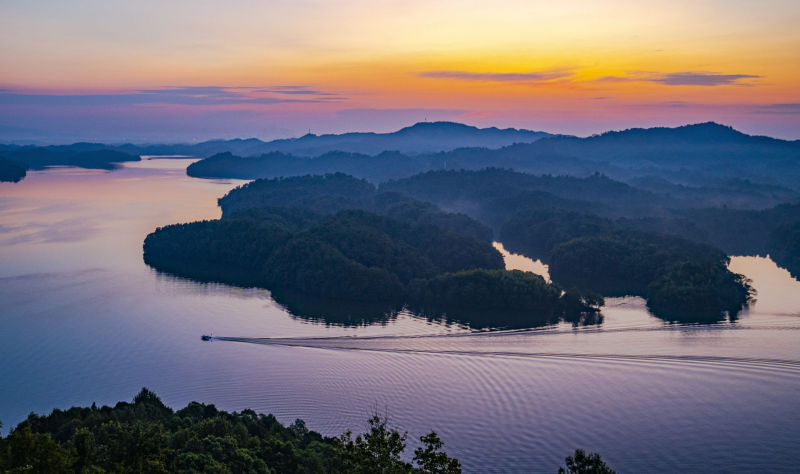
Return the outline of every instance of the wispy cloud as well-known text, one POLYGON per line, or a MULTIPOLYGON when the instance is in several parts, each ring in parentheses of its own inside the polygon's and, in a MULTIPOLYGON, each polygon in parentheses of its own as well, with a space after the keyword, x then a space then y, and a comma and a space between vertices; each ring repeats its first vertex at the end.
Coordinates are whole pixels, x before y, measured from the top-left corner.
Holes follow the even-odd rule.
POLYGON ((528 83, 545 82, 568 78, 574 74, 573 69, 552 69, 542 71, 506 73, 502 72, 479 72, 451 70, 429 71, 417 73, 418 77, 440 79, 452 79, 468 81, 497 82, 528 83))
POLYGON ((647 82, 671 86, 699 86, 710 87, 728 85, 746 85, 748 80, 761 78, 762 76, 746 74, 724 74, 712 72, 692 71, 688 71, 669 73, 646 72, 640 71, 632 71, 623 76, 605 76, 594 80, 594 82, 619 83, 632 82, 647 82))
MULTIPOLYGON (((98 94, 43 94, 20 93, 9 91, 0 91, 0 105, 82 106, 166 105, 229 105, 248 104, 265 105, 283 103, 304 103, 329 101, 333 98, 331 94, 308 90, 301 86, 274 88, 229 87, 213 86, 202 86, 200 87, 171 87, 160 89, 147 89, 98 94), (304 98, 295 98, 262 96, 265 94, 278 94, 301 95, 304 98)), ((345 99, 337 96, 336 99, 345 99)))
POLYGON ((253 92, 272 93, 276 94, 297 95, 331 96, 336 96, 339 95, 331 92, 322 91, 310 88, 309 86, 299 85, 284 85, 280 86, 276 86, 268 88, 257 89, 253 92))
POLYGON ((762 114, 785 114, 789 115, 800 114, 800 103, 780 103, 776 104, 771 104, 762 106, 756 109, 755 113, 762 114))

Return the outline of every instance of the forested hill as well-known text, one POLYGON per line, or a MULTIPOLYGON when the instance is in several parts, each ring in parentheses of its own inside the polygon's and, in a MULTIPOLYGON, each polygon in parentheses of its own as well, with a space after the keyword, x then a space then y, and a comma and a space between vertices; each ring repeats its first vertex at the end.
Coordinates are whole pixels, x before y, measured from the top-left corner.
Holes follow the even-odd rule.
MULTIPOLYGON (((528 315, 526 327, 556 322, 562 318, 580 319, 580 313, 593 312, 603 303, 600 296, 571 289, 566 292, 535 274, 504 270, 503 256, 491 245, 492 230, 464 215, 445 213, 432 204, 418 201, 396 193, 379 192, 368 182, 341 174, 254 181, 236 189, 219 200, 224 214, 221 220, 172 225, 158 229, 147 237, 144 244, 144 262, 160 270, 192 278, 266 287, 272 290, 288 289, 342 301, 384 302, 398 311, 407 303, 420 313, 434 317, 446 313, 451 320, 464 311, 478 309, 528 315)), ((507 323, 497 319, 492 327, 507 327, 507 323)))
MULTIPOLYGON (((419 154, 403 153, 404 147, 377 149, 369 153, 349 148, 300 156, 290 148, 279 148, 261 156, 241 157, 254 154, 254 149, 214 155, 190 166, 186 173, 196 177, 231 177, 249 179, 335 172, 343 172, 377 182, 406 177, 429 170, 475 170, 491 167, 509 168, 534 174, 550 174, 584 177, 598 172, 622 181, 656 177, 670 184, 713 187, 728 186, 732 179, 778 188, 777 199, 784 188, 800 192, 800 143, 764 137, 750 136, 715 123, 707 123, 674 128, 634 129, 583 138, 553 135, 531 143, 516 143, 496 149, 470 146, 470 141, 462 141, 459 147, 446 152, 419 154)), ((408 136, 409 143, 414 143, 417 137, 408 136)))
MULTIPOLYGON (((478 172, 433 171, 410 179, 389 183, 379 191, 370 183, 341 173, 255 181, 238 187, 218 201, 223 210, 222 220, 171 226, 155 231, 145 242, 145 261, 157 268, 179 274, 206 261, 206 268, 196 273, 219 279, 221 265, 233 265, 262 280, 265 287, 283 286, 320 296, 352 300, 402 301, 424 314, 453 314, 452 308, 465 305, 492 310, 535 310, 542 314, 557 316, 587 310, 603 300, 592 291, 613 295, 637 294, 646 297, 655 314, 672 320, 713 321, 736 314, 751 298, 747 280, 727 270, 727 254, 703 242, 709 234, 677 216, 611 219, 619 214, 668 212, 658 196, 597 175, 586 178, 538 176, 493 169, 478 172), (448 206, 472 206, 471 214, 501 231, 501 240, 527 256, 548 260, 553 281, 570 289, 566 298, 560 297, 560 290, 534 275, 503 271, 498 255, 489 245, 493 232, 467 216, 443 212, 436 205, 411 198, 399 192, 448 206), (574 296, 578 310, 567 310, 574 296), (592 208, 608 217, 588 213, 592 208), (675 235, 689 234, 690 240, 675 235)), ((795 240, 791 231, 786 231, 785 247, 795 240)))
POLYGON ((342 210, 353 209, 366 210, 397 219, 408 220, 421 224, 435 225, 459 235, 487 243, 493 241, 493 234, 491 229, 467 216, 462 214, 444 212, 434 204, 417 200, 398 193, 388 192, 379 192, 371 183, 340 173, 321 176, 306 176, 267 180, 257 180, 234 189, 218 200, 224 216, 228 216, 246 209, 266 207, 303 207, 325 214, 331 214, 342 210))

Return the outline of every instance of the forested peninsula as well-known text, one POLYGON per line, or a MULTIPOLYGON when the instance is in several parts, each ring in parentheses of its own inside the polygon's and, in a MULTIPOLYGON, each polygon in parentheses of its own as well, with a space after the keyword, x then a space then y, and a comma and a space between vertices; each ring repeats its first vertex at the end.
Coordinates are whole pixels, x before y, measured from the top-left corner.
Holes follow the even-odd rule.
MULTIPOLYGON (((548 262, 551 278, 560 285, 598 292, 606 296, 637 295, 646 298, 650 309, 657 317, 679 322, 711 322, 735 316, 755 295, 747 279, 728 270, 729 257, 709 241, 709 233, 700 221, 687 219, 694 213, 687 210, 664 212, 665 198, 598 175, 582 178, 526 175, 508 170, 487 169, 479 171, 436 171, 382 184, 381 190, 399 192, 436 203, 446 208, 462 209, 495 228, 506 249, 548 262)), ((788 237, 774 246, 788 246, 788 237)), ((711 213, 728 211, 708 209, 702 212, 711 213)), ((755 213, 767 211, 737 211, 744 213, 755 213)))
POLYGON ((0 182, 18 182, 25 178, 27 171, 27 166, 23 164, 0 156, 0 182))
POLYGON ((379 193, 370 183, 344 175, 335 175, 259 180, 234 190, 220 200, 224 216, 218 220, 173 225, 158 229, 147 237, 144 244, 144 261, 157 269, 182 275, 226 282, 244 282, 268 288, 285 288, 323 297, 349 301, 391 302, 398 306, 409 305, 428 315, 446 314, 477 308, 550 315, 556 318, 583 312, 595 312, 603 303, 602 296, 573 289, 566 291, 535 274, 504 270, 503 256, 491 246, 491 230, 467 216, 442 212, 435 206, 392 193, 379 193))
POLYGON ((42 147, 32 147, 0 146, 0 150, 7 159, 22 165, 27 169, 42 169, 53 166, 71 166, 90 169, 113 169, 121 163, 141 160, 140 155, 120 151, 104 145, 85 143, 79 143, 71 145, 42 147))
POLYGON ((596 174, 585 178, 534 176, 508 170, 490 169, 478 171, 431 171, 404 180, 385 182, 378 189, 368 181, 340 173, 257 180, 243 185, 218 200, 224 216, 219 220, 172 225, 157 230, 144 241, 144 260, 157 269, 193 278, 266 287, 277 292, 300 292, 334 300, 385 303, 389 313, 406 307, 434 319, 440 315, 486 325, 476 313, 504 313, 516 322, 495 326, 520 327, 520 319, 510 315, 521 312, 539 316, 526 319, 529 327, 565 320, 577 321, 576 315, 596 312, 603 304, 603 296, 639 295, 645 298, 652 313, 666 320, 680 322, 713 322, 735 317, 755 295, 747 279, 728 270, 729 256, 714 245, 714 229, 696 217, 705 213, 722 218, 739 213, 771 222, 762 246, 772 248, 778 260, 793 268, 797 249, 797 230, 790 221, 792 203, 763 211, 711 208, 693 211, 683 208, 664 211, 668 198, 596 174), (501 256, 490 246, 495 234, 511 250, 549 263, 552 284, 533 274, 505 270, 501 256), (444 211, 438 206, 471 214, 444 211))

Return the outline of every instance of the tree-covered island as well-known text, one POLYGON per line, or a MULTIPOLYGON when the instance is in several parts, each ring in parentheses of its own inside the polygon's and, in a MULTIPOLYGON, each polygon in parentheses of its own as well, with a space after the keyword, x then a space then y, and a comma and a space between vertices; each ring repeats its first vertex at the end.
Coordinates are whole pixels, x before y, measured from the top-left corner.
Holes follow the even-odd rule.
POLYGON ((144 261, 158 269, 188 276, 201 276, 210 280, 239 283, 246 281, 258 286, 296 290, 312 295, 348 301, 391 302, 401 307, 406 304, 427 312, 457 312, 461 309, 507 310, 559 316, 597 310, 604 303, 597 295, 568 292, 534 274, 505 270, 502 256, 491 244, 491 230, 466 216, 442 212, 435 206, 392 193, 380 193, 369 183, 343 174, 270 180, 259 180, 234 190, 220 200, 224 216, 218 220, 173 225, 157 229, 144 242, 144 261))

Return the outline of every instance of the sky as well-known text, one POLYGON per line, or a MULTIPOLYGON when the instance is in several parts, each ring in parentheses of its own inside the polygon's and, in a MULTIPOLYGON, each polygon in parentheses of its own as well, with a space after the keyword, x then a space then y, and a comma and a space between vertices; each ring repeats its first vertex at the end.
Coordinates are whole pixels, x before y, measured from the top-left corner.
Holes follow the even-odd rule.
POLYGON ((0 0, 0 140, 147 142, 199 141, 213 138, 254 137, 265 139, 354 131, 389 132, 421 121, 448 120, 479 126, 513 127, 584 136, 609 130, 717 121, 748 133, 800 140, 800 0, 559 0, 261 0, 135 0, 0 0))

